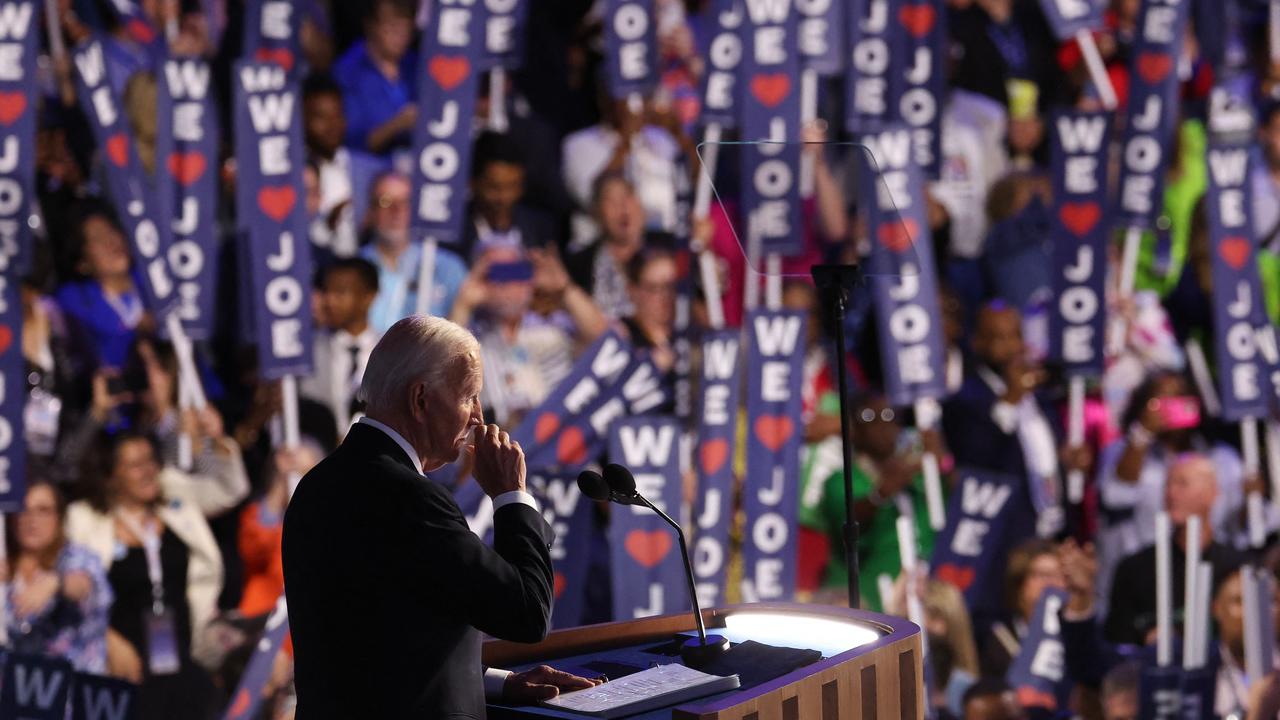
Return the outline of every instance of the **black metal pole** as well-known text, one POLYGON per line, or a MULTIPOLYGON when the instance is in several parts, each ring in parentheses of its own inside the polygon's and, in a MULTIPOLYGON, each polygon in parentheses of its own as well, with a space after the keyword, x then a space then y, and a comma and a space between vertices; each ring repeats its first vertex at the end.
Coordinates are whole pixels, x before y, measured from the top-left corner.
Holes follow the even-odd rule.
POLYGON ((707 644, 705 624, 701 614, 700 604, 697 597, 695 580, 692 568, 688 561, 690 557, 687 548, 685 536, 680 525, 664 512, 653 504, 644 496, 637 493, 636 497, 640 499, 643 504, 652 510, 671 526, 676 532, 682 556, 686 561, 685 566, 690 597, 694 612, 700 641, 703 645, 707 644))
POLYGON ((839 395, 839 403, 846 519, 843 535, 847 564, 849 608, 857 609, 860 605, 859 566, 858 554, 859 530, 854 511, 853 480, 852 470, 853 456, 849 409, 847 405, 849 399, 847 374, 845 324, 849 288, 841 285, 833 289, 836 301, 835 330, 836 351, 834 358, 837 368, 839 395))

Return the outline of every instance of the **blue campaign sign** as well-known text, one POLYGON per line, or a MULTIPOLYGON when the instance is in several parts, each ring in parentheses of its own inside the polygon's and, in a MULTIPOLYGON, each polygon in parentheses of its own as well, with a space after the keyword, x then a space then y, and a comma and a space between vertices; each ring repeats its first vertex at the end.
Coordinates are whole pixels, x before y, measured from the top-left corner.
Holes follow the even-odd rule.
POLYGON ((9 653, 3 672, 3 682, 0 686, 0 717, 28 720, 65 720, 70 687, 73 680, 74 672, 69 662, 61 659, 18 653, 9 653))
POLYGON ((108 189, 117 217, 130 241, 135 272, 142 278, 140 291, 146 305, 160 326, 177 301, 177 290, 170 271, 164 237, 156 222, 147 195, 147 186, 123 110, 109 81, 102 37, 95 35, 83 41, 73 53, 80 107, 89 123, 98 147, 103 156, 108 189))
POLYGON ((1251 210, 1250 141, 1212 142, 1207 154, 1210 183, 1205 198, 1209 228, 1213 289, 1214 325, 1219 391, 1224 419, 1234 422, 1246 417, 1266 417, 1274 390, 1271 386, 1272 370, 1280 360, 1276 329, 1267 316, 1253 240, 1251 210))
POLYGON ((155 197, 156 217, 167 247, 170 268, 177 285, 178 304, 175 310, 189 338, 207 340, 214 332, 218 249, 216 241, 219 186, 217 171, 219 140, 218 114, 211 93, 212 68, 206 60, 193 57, 167 57, 159 64, 157 116, 165 120, 157 123, 155 197))
POLYGON ((238 172, 236 198, 239 227, 246 232, 249 272, 253 290, 252 305, 261 376, 270 379, 310 373, 312 366, 312 317, 309 292, 313 273, 303 185, 304 152, 301 123, 301 103, 298 79, 274 64, 242 61, 235 64, 232 75, 235 113, 235 151, 238 172))
POLYGON ((841 0, 795 0, 795 8, 800 16, 797 29, 801 63, 805 68, 815 70, 819 76, 833 76, 841 73, 845 66, 845 3, 841 0))
POLYGON ((747 345, 746 364, 747 470, 743 485, 743 508, 746 520, 742 552, 743 566, 742 595, 747 602, 786 600, 794 594, 796 581, 798 486, 802 424, 802 391, 807 317, 798 312, 758 310, 749 313, 744 324, 747 345))
POLYGON ((255 647, 234 694, 230 705, 223 716, 224 720, 246 720, 255 716, 262 699, 262 691, 271 675, 276 657, 288 632, 288 616, 285 598, 283 593, 278 600, 255 647))
POLYGON ((946 515, 947 523, 935 542, 932 569, 933 576, 952 585, 962 592, 970 608, 987 606, 992 598, 999 598, 1003 569, 994 564, 1003 547, 1010 514, 1020 510, 1013 496, 1021 479, 997 473, 960 468, 958 472, 961 479, 958 488, 951 495, 946 515))
POLYGON ((702 22, 708 29, 702 55, 706 61, 701 87, 702 107, 700 121, 705 125, 716 124, 723 128, 733 128, 737 126, 740 88, 738 81, 738 69, 742 62, 744 39, 739 30, 744 22, 744 11, 741 0, 715 0, 707 4, 702 22))
POLYGON ((845 129, 852 134, 871 132, 889 118, 888 93, 891 47, 895 29, 891 27, 889 20, 892 0, 851 0, 846 17, 849 54, 844 86, 845 108, 845 129))
MULTIPOLYGON (((611 509, 609 530, 614 619, 621 620, 685 611, 691 607, 682 560, 675 531, 648 507, 615 505, 611 509)), ((679 455, 680 426, 674 418, 652 416, 626 419, 614 424, 609 443, 609 459, 627 467, 634 475, 638 491, 670 516, 679 519, 682 494, 679 455)))
POLYGON ((1101 28, 1103 24, 1103 15, 1106 3, 1089 0, 1040 0, 1040 6, 1055 36, 1061 43, 1070 40, 1080 31, 1088 31, 1101 28))
POLYGON ((625 99, 632 95, 645 96, 657 82, 658 62, 653 0, 605 0, 603 14, 605 54, 605 62, 608 72, 608 85, 611 96, 615 99, 625 99))
POLYGON ((76 672, 71 691, 71 720, 130 720, 137 716, 136 702, 137 686, 125 681, 113 678, 76 672))
POLYGON ((1053 254, 1054 303, 1050 311, 1050 356, 1058 360, 1069 374, 1100 376, 1103 370, 1103 355, 1105 340, 1105 283, 1107 268, 1108 225, 1105 221, 1110 113, 1063 112, 1053 117, 1050 124, 1051 174, 1056 209, 1050 225, 1053 254))
POLYGON ((874 166, 860 172, 859 195, 866 214, 872 249, 867 268, 876 313, 886 395, 893 405, 906 406, 921 398, 938 398, 945 394, 944 355, 936 273, 933 262, 932 242, 927 218, 925 189, 920 169, 912 160, 912 132, 903 125, 889 125, 880 131, 862 137, 874 166))
POLYGON ((1038 600, 1019 653, 1013 660, 1007 673, 1008 684, 1015 691, 1023 708, 1035 707, 1054 712, 1064 703, 1059 703, 1072 684, 1065 677, 1065 652, 1061 637, 1060 612, 1066 605, 1067 591, 1047 587, 1038 600))
POLYGON ((735 329, 709 333, 702 341, 702 371, 697 440, 693 459, 698 478, 698 491, 693 512, 694 538, 691 552, 697 592, 702 607, 722 606, 726 583, 726 571, 730 555, 729 536, 733 515, 735 445, 740 391, 741 333, 735 329))
POLYGON ((23 431, 24 413, 26 405, 26 386, 27 368, 22 348, 22 335, 23 312, 19 291, 21 278, 16 265, 0 254, 0 260, 5 266, 0 273, 0 512, 17 512, 23 507, 26 483, 26 445, 23 431))
POLYGON ((457 240, 462 231, 471 161, 472 138, 471 130, 479 84, 479 74, 483 51, 479 13, 470 0, 440 0, 434 7, 430 25, 424 30, 418 68, 418 105, 427 111, 418 113, 413 136, 413 158, 412 228, 415 238, 431 237, 445 243, 457 240))
POLYGON ((789 0, 745 0, 745 20, 740 27, 743 55, 739 68, 740 137, 745 142, 741 154, 742 214, 747 220, 747 235, 757 237, 763 254, 795 255, 802 249, 799 174, 801 119, 797 14, 789 0))
POLYGON ((540 504, 543 516, 555 533, 555 539, 550 550, 554 573, 553 584, 554 601, 552 615, 552 627, 565 628, 581 625, 584 610, 588 561, 590 557, 590 537, 593 520, 592 500, 581 494, 574 476, 548 473, 530 472, 528 485, 540 504))
POLYGON ((243 35, 243 57, 254 62, 277 65, 291 75, 301 75, 300 69, 305 60, 301 45, 301 23, 304 12, 302 0, 245 0, 243 35))
POLYGON ((1130 87, 1124 133, 1121 144, 1121 165, 1115 219, 1120 227, 1150 229, 1162 208, 1167 165, 1178 117, 1178 79, 1176 64, 1182 47, 1190 0, 1143 0, 1137 27, 1138 31, 1130 57, 1130 87))
POLYGON ((35 189, 36 116, 38 104, 37 74, 39 4, 31 0, 11 1, 0 4, 0 56, 4 70, 0 75, 0 147, 3 151, 4 162, 0 164, 0 254, 24 273, 29 264, 31 235, 29 221, 35 189))
POLYGON ((947 47, 946 8, 943 0, 898 0, 889 5, 896 11, 890 19, 890 48, 888 76, 888 97, 889 119, 893 122, 902 123, 911 129, 912 162, 921 169, 926 177, 937 178, 939 170, 941 153, 940 123, 946 90, 947 47))
POLYGON ((1139 717, 1143 720, 1180 720, 1183 716, 1183 705, 1181 696, 1182 668, 1175 666, 1161 667, 1152 662, 1143 665, 1140 684, 1139 717))
POLYGON ((478 6, 481 13, 481 18, 479 31, 483 36, 483 54, 480 67, 487 70, 496 67, 511 69, 519 68, 523 64, 526 42, 526 24, 529 8, 529 0, 482 0, 478 6))

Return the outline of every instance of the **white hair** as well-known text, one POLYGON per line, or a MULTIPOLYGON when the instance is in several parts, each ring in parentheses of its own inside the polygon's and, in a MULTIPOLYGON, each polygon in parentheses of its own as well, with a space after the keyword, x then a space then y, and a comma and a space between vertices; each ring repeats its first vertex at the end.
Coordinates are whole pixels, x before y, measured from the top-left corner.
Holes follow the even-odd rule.
POLYGON ((444 318, 422 315, 410 315, 394 323, 382 337, 371 353, 361 383, 360 394, 370 414, 390 411, 398 402, 403 403, 414 383, 425 382, 429 388, 445 388, 457 383, 457 364, 472 355, 478 358, 480 353, 479 343, 468 330, 444 318))

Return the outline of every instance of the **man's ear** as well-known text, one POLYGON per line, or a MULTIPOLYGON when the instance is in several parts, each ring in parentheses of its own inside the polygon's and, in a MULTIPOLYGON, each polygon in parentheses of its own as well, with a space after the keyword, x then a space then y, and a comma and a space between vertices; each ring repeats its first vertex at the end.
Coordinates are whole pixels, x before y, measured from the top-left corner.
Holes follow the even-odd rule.
POLYGON ((419 381, 411 385, 408 396, 409 408, 409 414, 416 421, 420 421, 425 418, 429 404, 429 390, 424 382, 419 381))

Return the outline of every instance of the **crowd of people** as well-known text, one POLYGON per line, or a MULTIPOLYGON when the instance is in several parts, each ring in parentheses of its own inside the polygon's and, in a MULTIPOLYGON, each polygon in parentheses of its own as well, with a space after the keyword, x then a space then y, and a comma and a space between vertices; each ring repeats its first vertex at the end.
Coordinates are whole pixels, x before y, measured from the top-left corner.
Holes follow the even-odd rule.
MULTIPOLYGON (((410 0, 308 3, 302 27, 306 202, 313 259, 314 373, 299 380, 301 444, 284 447, 280 383, 261 379, 236 311, 241 278, 234 251, 234 161, 223 155, 217 332, 195 350, 210 404, 199 411, 179 402, 178 360, 145 307, 127 239, 105 195, 101 160, 72 89, 72 63, 43 61, 36 149, 38 225, 33 264, 21 287, 27 394, 23 432, 29 457, 23 506, 8 517, 5 619, 10 648, 65 657, 79 669, 139 683, 140 717, 205 717, 224 709, 265 619, 284 589, 279 547, 290 484, 336 446, 360 414, 359 381, 380 333, 416 308, 422 242, 411 230, 411 134, 416 121, 417 3, 410 0)), ((934 548, 921 463, 925 451, 937 459, 948 492, 964 467, 1016 476, 1026 511, 1010 518, 991 603, 967 606, 957 589, 937 579, 919 580, 927 618, 932 708, 941 716, 980 720, 1032 716, 1005 679, 1044 588, 1065 588, 1066 679, 1057 713, 1118 720, 1137 717, 1140 648, 1153 638, 1155 514, 1167 511, 1177 532, 1193 514, 1205 522, 1203 557, 1212 562, 1217 714, 1274 718, 1280 705, 1280 675, 1244 675, 1240 568, 1247 560, 1280 574, 1280 553, 1250 549, 1245 498, 1276 480, 1242 465, 1238 428, 1211 416, 1189 370, 1188 348, 1212 346, 1209 249, 1201 202, 1206 186, 1206 99, 1217 69, 1199 50, 1205 27, 1188 30, 1177 139, 1161 221, 1173 254, 1158 258, 1155 234, 1144 239, 1134 295, 1109 292, 1108 312, 1126 318, 1127 336, 1087 395, 1085 442, 1065 441, 1066 380, 1046 358, 1052 251, 1045 230, 1051 210, 1046 123, 1054 110, 1094 106, 1077 41, 1055 42, 1037 0, 945 0, 951 62, 942 119, 940 176, 927 184, 928 208, 947 353, 947 392, 937 430, 916 431, 908 408, 893 407, 884 394, 875 320, 865 307, 854 313, 852 417, 863 606, 903 614, 903 581, 890 593, 878 578, 900 576, 897 518, 914 517, 922 559, 934 548), (1061 480, 1074 470, 1089 478, 1082 504, 1063 503, 1061 480), (1012 114, 1010 87, 1033 87, 1036 101, 1012 114)), ((695 180, 708 0, 654 0, 661 79, 641 104, 610 99, 601 64, 602 1, 531 1, 523 65, 506 77, 504 127, 491 127, 488 93, 477 104, 465 223, 436 254, 428 310, 469 328, 481 342, 485 418, 510 428, 546 399, 582 352, 611 328, 646 350, 669 382, 682 373, 678 338, 708 327, 707 295, 689 254, 712 254, 726 325, 740 327, 750 270, 741 250, 734 161, 722 159, 710 215, 686 218, 679 189, 695 180)), ((809 280, 787 278, 781 304, 810 316, 804 362, 804 439, 797 596, 814 602, 846 603, 839 403, 825 307, 809 280)), ((865 249, 837 83, 821 88, 820 116, 802 129, 816 181, 802 208, 805 255, 793 263, 855 259, 865 249)), ((1280 104, 1272 96, 1280 71, 1267 53, 1265 13, 1240 2, 1241 33, 1258 107, 1252 206, 1259 268, 1272 323, 1280 319, 1280 104)), ((58 0, 56 32, 70 44, 102 28, 112 86, 121 96, 145 165, 154 132, 155 71, 103 2, 58 0)), ((205 14, 192 3, 141 2, 156 27, 177 26, 173 46, 214 57, 225 112, 240 3, 225 3, 231 21, 221 48, 212 46, 205 14)), ((1139 2, 1113 0, 1094 35, 1123 110, 1139 2)), ((266 685, 264 717, 289 717, 291 663, 286 645, 266 685)), ((592 618, 608 619, 607 593, 593 592, 592 618)), ((1280 512, 1267 510, 1268 533, 1280 532, 1280 512)))

